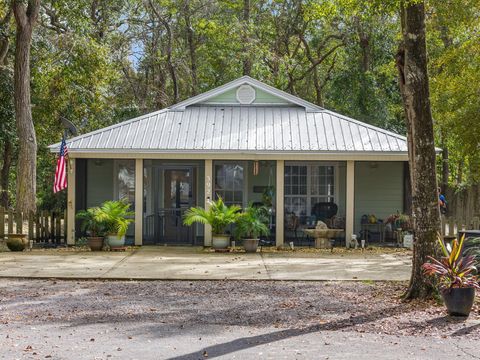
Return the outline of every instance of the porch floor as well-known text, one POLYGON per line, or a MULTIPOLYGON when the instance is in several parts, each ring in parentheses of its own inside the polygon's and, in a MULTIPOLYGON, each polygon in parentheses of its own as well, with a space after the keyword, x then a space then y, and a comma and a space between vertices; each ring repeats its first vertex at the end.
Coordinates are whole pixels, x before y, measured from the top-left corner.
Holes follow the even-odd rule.
POLYGON ((411 257, 404 254, 351 254, 347 255, 335 254, 297 253, 257 253, 253 254, 237 253, 206 253, 199 247, 146 247, 124 252, 76 252, 48 250, 44 251, 37 250, 21 253, 6 252, 0 253, 0 277, 25 278, 101 279, 171 280, 220 280, 224 279, 247 280, 361 280, 384 281, 404 281, 409 279, 411 268, 411 257))

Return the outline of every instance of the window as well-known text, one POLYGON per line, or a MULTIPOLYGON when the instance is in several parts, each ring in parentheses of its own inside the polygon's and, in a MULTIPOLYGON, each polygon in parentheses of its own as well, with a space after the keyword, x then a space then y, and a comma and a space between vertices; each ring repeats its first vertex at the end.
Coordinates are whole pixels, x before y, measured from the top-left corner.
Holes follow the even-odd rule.
POLYGON ((119 200, 124 199, 128 201, 132 205, 131 209, 134 210, 135 204, 135 160, 114 160, 115 168, 114 177, 114 198, 119 200))
POLYGON ((215 182, 214 189, 215 199, 221 197, 227 205, 237 204, 238 205, 243 206, 244 190, 244 165, 241 163, 225 163, 223 164, 215 164, 215 182))
POLYGON ((317 203, 324 202, 335 202, 335 179, 336 165, 306 164, 304 165, 285 165, 285 214, 290 214, 294 213, 297 216, 310 216, 312 207, 317 203))

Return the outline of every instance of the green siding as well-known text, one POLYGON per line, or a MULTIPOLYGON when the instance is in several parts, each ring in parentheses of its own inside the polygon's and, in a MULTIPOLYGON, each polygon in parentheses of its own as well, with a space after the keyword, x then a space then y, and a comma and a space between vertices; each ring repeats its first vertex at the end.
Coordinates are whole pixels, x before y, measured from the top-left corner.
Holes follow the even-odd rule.
MULTIPOLYGON (((254 100, 254 104, 289 104, 289 102, 276 96, 270 94, 260 89, 255 88, 256 92, 256 99, 254 100)), ((204 103, 209 104, 213 103, 230 104, 234 104, 238 103, 236 98, 236 94, 237 88, 226 91, 205 101, 204 103)))
POLYGON ((91 207, 98 206, 105 201, 112 200, 114 199, 114 161, 105 159, 89 159, 87 162, 87 183, 86 204, 87 208, 91 207))
POLYGON ((404 197, 403 190, 403 162, 356 162, 355 167, 355 233, 359 233, 360 229, 360 222, 362 215, 374 214, 378 219, 384 219, 390 215, 398 211, 403 213, 403 201, 404 197))

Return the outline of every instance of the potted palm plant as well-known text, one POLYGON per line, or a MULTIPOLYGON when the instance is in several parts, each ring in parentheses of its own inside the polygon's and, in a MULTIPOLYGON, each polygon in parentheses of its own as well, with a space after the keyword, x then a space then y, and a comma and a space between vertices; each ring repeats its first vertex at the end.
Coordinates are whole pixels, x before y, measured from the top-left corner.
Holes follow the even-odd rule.
POLYGON ((451 245, 445 243, 441 236, 437 236, 443 255, 439 260, 429 256, 430 262, 423 264, 423 268, 426 275, 435 277, 449 314, 453 316, 468 316, 473 306, 475 295, 475 289, 480 289, 479 279, 475 273, 476 270, 474 257, 469 255, 462 255, 463 247, 465 236, 462 236, 460 243, 455 239, 451 245))
POLYGON ((98 207, 93 207, 81 211, 77 213, 76 217, 82 221, 81 228, 82 231, 87 233, 87 244, 92 251, 98 251, 102 250, 104 238, 102 233, 103 229, 103 224, 99 221, 97 219, 96 215, 99 209, 98 207))
POLYGON ((211 226, 212 230, 212 245, 214 249, 226 249, 230 244, 230 236, 225 233, 227 226, 236 223, 240 215, 241 208, 235 205, 227 206, 219 196, 218 200, 211 202, 209 208, 205 209, 201 207, 192 207, 185 212, 183 221, 185 225, 190 226, 196 223, 207 224, 211 226))
POLYGON ((268 235, 270 230, 267 225, 269 221, 268 210, 263 206, 255 207, 250 204, 239 217, 235 230, 235 234, 238 239, 243 238, 243 244, 246 252, 253 253, 257 251, 259 240, 259 236, 264 235, 268 235))
POLYGON ((131 217, 135 216, 133 211, 129 211, 130 205, 126 200, 120 200, 118 201, 107 201, 102 204, 95 213, 95 219, 103 224, 107 242, 111 249, 124 247, 125 243, 125 237, 129 224, 134 221, 131 217))

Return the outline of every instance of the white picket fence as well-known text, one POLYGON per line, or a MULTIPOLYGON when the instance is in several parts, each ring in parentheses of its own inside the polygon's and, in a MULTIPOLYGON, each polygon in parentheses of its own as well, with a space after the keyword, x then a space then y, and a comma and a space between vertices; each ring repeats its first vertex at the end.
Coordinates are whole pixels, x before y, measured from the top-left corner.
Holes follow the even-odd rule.
POLYGON ((458 236, 458 231, 467 230, 480 230, 480 217, 473 217, 470 219, 464 220, 466 219, 459 219, 448 217, 442 217, 442 231, 444 236, 458 236))

